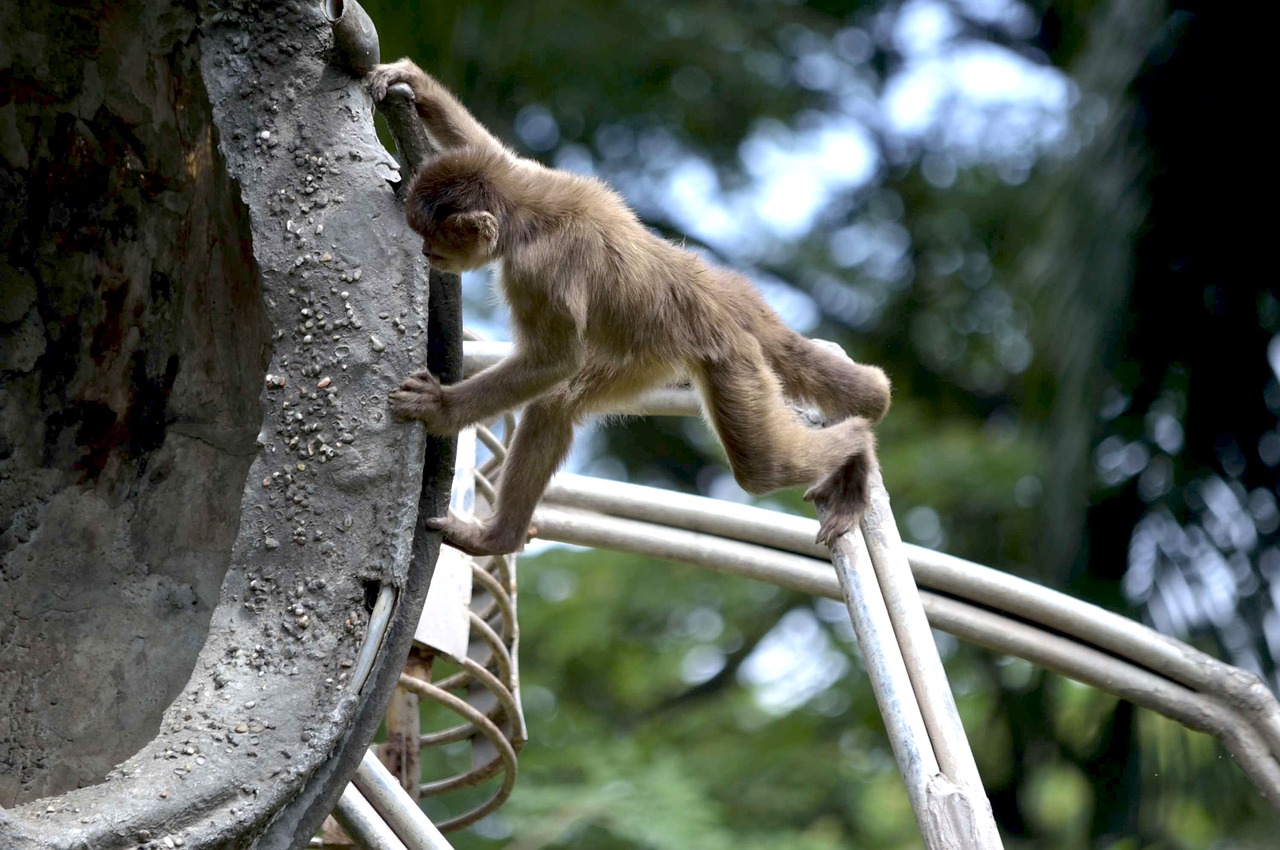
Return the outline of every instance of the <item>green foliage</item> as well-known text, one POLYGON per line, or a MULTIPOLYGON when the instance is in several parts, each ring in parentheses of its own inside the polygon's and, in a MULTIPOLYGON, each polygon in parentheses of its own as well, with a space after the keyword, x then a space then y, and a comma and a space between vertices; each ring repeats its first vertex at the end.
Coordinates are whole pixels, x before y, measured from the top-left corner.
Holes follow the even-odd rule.
POLYGON ((623 742, 603 750, 584 750, 578 753, 581 781, 545 785, 540 792, 521 796, 508 814, 524 843, 570 838, 581 846, 641 848, 656 850, 760 848, 787 846, 803 850, 830 850, 841 845, 825 830, 820 827, 799 834, 759 832, 749 835, 739 834, 727 825, 724 808, 686 768, 686 759, 673 750, 644 753, 634 744, 623 742))
MULTIPOLYGON (((918 848, 918 831, 856 650, 833 602, 819 604, 773 588, 626 555, 557 548, 521 560, 521 675, 531 740, 521 757, 521 776, 513 798, 481 828, 454 836, 458 849, 560 847, 638 850, 652 848, 918 848), (825 657, 836 677, 798 704, 779 709, 769 701, 769 686, 748 673, 748 659, 797 611, 812 613, 837 653, 853 662, 844 667, 825 657), (706 679, 689 680, 683 662, 707 647, 724 656, 726 666, 706 679)), ((1099 793, 1120 793, 1120 786, 1095 787, 1098 759, 1114 736, 1115 698, 1037 671, 1025 662, 992 658, 961 646, 946 657, 960 708, 989 790, 1018 789, 1015 806, 1024 826, 1007 832, 1009 848, 1110 848, 1089 838, 1099 793)), ((1144 750, 1158 761, 1143 764, 1142 819, 1132 847, 1210 848, 1230 823, 1241 833, 1265 811, 1213 740, 1146 713, 1138 719, 1144 750), (1158 836, 1179 836, 1176 844, 1164 844, 1158 836)), ((432 800, 427 811, 443 817, 452 801, 432 800)))
MULTIPOLYGON (((728 671, 734 671, 789 609, 808 609, 808 601, 767 587, 623 555, 555 550, 522 561, 522 671, 531 741, 521 758, 521 784, 499 819, 517 847, 666 848, 794 847, 803 850, 843 847, 865 834, 882 847, 911 846, 917 833, 864 676, 854 673, 825 695, 857 694, 859 722, 850 725, 848 700, 814 697, 807 705, 781 713, 762 704, 739 671, 691 683, 682 673, 682 662, 697 648, 710 646, 724 654, 728 671)), ((459 848, 492 846, 477 835, 462 835, 459 848)))
MULTIPOLYGON (((615 183, 654 228, 763 279, 806 332, 837 340, 857 358, 884 365, 895 384, 894 408, 879 430, 883 468, 904 537, 1119 605, 1130 536, 1145 504, 1140 474, 1099 486, 1093 453, 1105 433, 1151 443, 1149 409, 1186 422, 1196 365, 1204 304, 1235 306, 1214 280, 1164 279, 1203 215, 1160 236, 1143 218, 1169 201, 1151 195, 1141 164, 1183 144, 1134 121, 1132 96, 1154 73, 1142 63, 1156 32, 1169 33, 1161 3, 1083 2, 1009 6, 1029 27, 963 15, 995 3, 807 2, 431 3, 368 0, 387 58, 410 54, 453 87, 488 126, 527 154, 592 170, 615 183), (1012 151, 999 116, 940 113, 919 136, 894 132, 885 99, 914 63, 893 27, 904 10, 947 10, 961 25, 955 43, 995 45, 1073 76, 1067 126, 1053 144, 1029 141, 1012 151), (832 185, 800 233, 762 227, 750 194, 766 177, 750 157, 762 138, 790 151, 809 129, 835 118, 863 122, 876 157, 865 183, 832 185), (672 197, 680 170, 698 175, 698 199, 718 204, 747 236, 726 237, 672 197), (1148 280, 1146 309, 1126 311, 1135 280, 1148 280), (1172 333, 1162 325, 1166 295, 1185 309, 1172 333), (959 130, 990 120, 987 135, 969 144, 959 130)), ((497 817, 456 839, 458 848, 908 848, 920 842, 871 694, 839 608, 761 586, 626 556, 558 548, 521 560, 522 677, 531 735, 517 792, 497 817), (760 662, 785 634, 799 650, 769 680, 760 662)), ((1212 740, 1015 661, 944 643, 948 672, 1009 849, 1268 847, 1280 823, 1212 740)), ((720 454, 700 424, 660 419, 604 429, 593 440, 617 471, 635 480, 731 494, 720 454)), ((1174 510, 1234 424, 1210 417, 1170 462, 1174 481, 1157 495, 1174 510)), ((1252 290, 1206 348, 1235 358, 1237 334, 1254 342, 1280 327, 1274 296, 1252 290)), ((1248 397, 1253 446, 1275 419, 1253 415, 1267 377, 1253 371, 1244 395, 1218 380, 1217 411, 1248 397)), ((769 501, 796 513, 810 510, 793 492, 769 501)), ((1177 114, 1196 122, 1191 100, 1150 116, 1177 114)), ((1182 44, 1170 43, 1161 67, 1176 65, 1182 44)), ((1275 481, 1262 477, 1239 492, 1256 495, 1275 481)), ((1191 134, 1183 157, 1199 157, 1201 137, 1191 134)), ((1270 285, 1257 273, 1232 278, 1270 285)), ((455 804, 431 801, 433 815, 455 804)))

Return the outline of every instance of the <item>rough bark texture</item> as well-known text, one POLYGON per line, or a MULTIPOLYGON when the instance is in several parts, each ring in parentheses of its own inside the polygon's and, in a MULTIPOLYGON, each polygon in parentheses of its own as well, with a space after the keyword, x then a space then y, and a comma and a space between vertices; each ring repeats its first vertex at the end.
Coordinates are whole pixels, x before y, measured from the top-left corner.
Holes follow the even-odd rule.
POLYGON ((450 477, 446 443, 423 480, 423 435, 386 415, 385 392, 426 358, 425 273, 391 187, 395 164, 374 138, 370 100, 350 73, 329 63, 332 34, 319 2, 160 4, 138 1, 68 9, 26 2, 0 6, 0 300, 0 716, 0 806, 0 847, 133 847, 180 836, 188 847, 284 847, 303 843, 380 715, 425 591, 436 550, 423 545, 418 503, 443 504, 450 477), (400 606, 363 695, 347 683, 367 627, 366 598, 388 582, 399 591, 400 606))
POLYGON ((2 418, 0 610, 0 705, 9 721, 0 736, 0 806, 57 793, 94 782, 156 734, 162 712, 186 681, 203 641, 239 523, 239 502, 262 418, 257 401, 270 351, 270 330, 247 236, 248 222, 216 149, 192 37, 194 14, 145 15, 123 6, 76 12, 26 3, 0 13, 14 100, 0 107, 3 147, 0 279, 4 280, 2 418))

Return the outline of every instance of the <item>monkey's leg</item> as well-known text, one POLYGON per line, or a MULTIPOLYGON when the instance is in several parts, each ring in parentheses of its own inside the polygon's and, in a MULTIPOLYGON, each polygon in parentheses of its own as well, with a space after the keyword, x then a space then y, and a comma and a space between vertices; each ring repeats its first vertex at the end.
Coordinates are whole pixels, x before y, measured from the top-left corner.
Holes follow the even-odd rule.
POLYGON ((870 503, 868 477, 875 463, 874 440, 867 420, 853 416, 825 429, 809 429, 797 421, 787 406, 777 377, 766 367, 761 352, 749 350, 703 366, 698 375, 710 419, 723 444, 738 483, 750 492, 762 493, 790 486, 812 485, 805 498, 823 501, 827 511, 817 539, 829 545, 841 534, 853 529, 870 503))
POLYGON ((502 469, 494 513, 482 527, 461 523, 448 518, 430 520, 428 524, 444 532, 446 542, 467 553, 479 556, 514 552, 523 546, 528 535, 532 514, 551 476, 563 461, 572 442, 573 416, 563 405, 540 399, 528 407, 521 418, 502 469))
POLYGON ((857 363, 842 356, 840 352, 830 349, 788 329, 782 328, 776 345, 765 348, 769 365, 782 382, 786 394, 790 397, 815 404, 826 414, 834 418, 844 418, 855 415, 865 417, 873 423, 880 421, 888 410, 890 402, 890 384, 883 370, 874 366, 857 363))

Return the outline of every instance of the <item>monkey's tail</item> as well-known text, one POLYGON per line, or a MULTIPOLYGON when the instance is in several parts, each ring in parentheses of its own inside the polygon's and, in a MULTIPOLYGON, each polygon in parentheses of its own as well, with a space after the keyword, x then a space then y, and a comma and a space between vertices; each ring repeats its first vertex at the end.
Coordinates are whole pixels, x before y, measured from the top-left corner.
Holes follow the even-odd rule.
POLYGON ((816 404, 829 418, 842 419, 851 416, 863 416, 873 424, 880 421, 888 410, 890 398, 890 383, 884 372, 877 367, 854 362, 833 346, 827 347, 785 328, 779 345, 765 350, 770 367, 779 378, 787 395, 796 400, 816 404))

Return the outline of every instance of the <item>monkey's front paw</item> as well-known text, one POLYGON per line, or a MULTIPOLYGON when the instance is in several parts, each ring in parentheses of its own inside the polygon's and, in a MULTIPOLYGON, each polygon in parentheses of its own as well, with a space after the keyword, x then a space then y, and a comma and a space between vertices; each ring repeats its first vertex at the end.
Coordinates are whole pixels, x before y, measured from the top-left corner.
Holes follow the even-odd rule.
POLYGON ((458 430, 449 420, 445 390, 434 375, 424 369, 406 378, 400 388, 389 394, 388 399, 394 414, 399 418, 422 421, 429 432, 440 435, 450 435, 458 430))
POLYGON ((422 73, 411 60, 402 59, 394 63, 377 65, 366 77, 366 83, 375 103, 379 103, 384 99, 389 88, 398 83, 408 83, 412 86, 412 80, 422 73))

